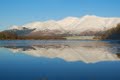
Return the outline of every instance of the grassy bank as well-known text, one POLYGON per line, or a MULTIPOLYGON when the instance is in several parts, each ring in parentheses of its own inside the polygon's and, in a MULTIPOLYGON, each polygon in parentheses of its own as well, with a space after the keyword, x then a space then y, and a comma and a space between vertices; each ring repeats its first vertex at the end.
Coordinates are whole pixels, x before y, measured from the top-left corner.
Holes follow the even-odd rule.
POLYGON ((66 37, 63 38, 66 38, 68 40, 93 40, 94 36, 70 36, 66 37))

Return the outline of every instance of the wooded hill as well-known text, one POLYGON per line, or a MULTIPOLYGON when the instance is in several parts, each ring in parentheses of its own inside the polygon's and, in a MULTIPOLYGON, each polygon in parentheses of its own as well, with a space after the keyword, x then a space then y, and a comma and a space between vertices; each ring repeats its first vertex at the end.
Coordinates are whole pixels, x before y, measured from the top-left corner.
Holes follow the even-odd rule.
POLYGON ((112 28, 104 32, 104 34, 100 36, 96 36, 95 39, 105 40, 109 40, 107 39, 112 40, 120 40, 120 24, 119 24, 114 28, 112 28))

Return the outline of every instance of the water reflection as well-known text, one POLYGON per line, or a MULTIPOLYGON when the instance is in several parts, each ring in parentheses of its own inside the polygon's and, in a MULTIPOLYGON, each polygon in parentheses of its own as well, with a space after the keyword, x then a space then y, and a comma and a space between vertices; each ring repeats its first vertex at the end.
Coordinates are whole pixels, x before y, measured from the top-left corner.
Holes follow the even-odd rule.
POLYGON ((28 41, 24 42, 22 41, 16 42, 12 42, 6 41, 8 42, 0 43, 2 48, 3 47, 8 49, 13 52, 12 53, 16 54, 19 53, 23 53, 29 55, 35 56, 36 57, 40 57, 55 58, 59 58, 69 62, 80 61, 82 61, 86 63, 94 63, 102 61, 116 61, 120 60, 120 48, 119 41, 115 42, 111 41, 51 41, 53 42, 45 41, 47 42, 41 41, 36 42, 34 41, 28 41))

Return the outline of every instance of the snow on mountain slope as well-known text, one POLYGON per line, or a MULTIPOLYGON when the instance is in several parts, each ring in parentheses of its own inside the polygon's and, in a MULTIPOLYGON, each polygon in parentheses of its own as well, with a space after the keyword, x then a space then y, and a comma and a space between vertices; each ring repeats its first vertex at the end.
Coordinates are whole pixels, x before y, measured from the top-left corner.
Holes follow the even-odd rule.
POLYGON ((23 26, 23 27, 32 28, 30 29, 36 28, 37 32, 39 30, 47 30, 45 29, 53 30, 57 30, 55 29, 60 30, 62 30, 62 28, 58 23, 57 25, 56 21, 50 20, 51 21, 39 22, 35 22, 24 25, 23 26))
POLYGON ((58 24, 62 26, 64 30, 70 30, 75 26, 76 26, 77 23, 79 23, 80 19, 75 17, 68 17, 64 19, 56 22, 58 23, 58 24))
POLYGON ((54 30, 65 31, 74 33, 78 33, 86 31, 103 31, 111 28, 115 26, 119 23, 120 23, 120 18, 110 18, 100 17, 92 15, 88 15, 84 16, 80 18, 72 17, 68 17, 62 20, 54 21, 56 20, 51 20, 43 22, 35 22, 23 25, 20 27, 18 26, 14 26, 9 29, 21 29, 21 27, 24 27, 31 29, 36 28, 36 31, 43 30, 54 30))
POLYGON ((15 25, 14 25, 8 29, 11 29, 9 30, 14 29, 21 30, 23 27, 15 25))
POLYGON ((119 19, 117 18, 105 18, 94 16, 85 16, 81 18, 79 23, 75 26, 73 27, 75 28, 71 29, 77 32, 84 31, 103 31, 107 29, 109 29, 115 26, 119 23, 120 23, 120 17, 119 19))

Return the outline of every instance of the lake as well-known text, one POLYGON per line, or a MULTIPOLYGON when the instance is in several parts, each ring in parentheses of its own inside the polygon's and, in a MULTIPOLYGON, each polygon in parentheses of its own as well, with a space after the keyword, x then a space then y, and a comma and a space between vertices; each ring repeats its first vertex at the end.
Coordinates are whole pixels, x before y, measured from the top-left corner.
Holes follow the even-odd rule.
POLYGON ((120 41, 100 41, 84 40, 78 41, 80 40, 16 40, 6 40, 2 41, 1 39, 0 44, 0 80, 120 80, 120 41))

